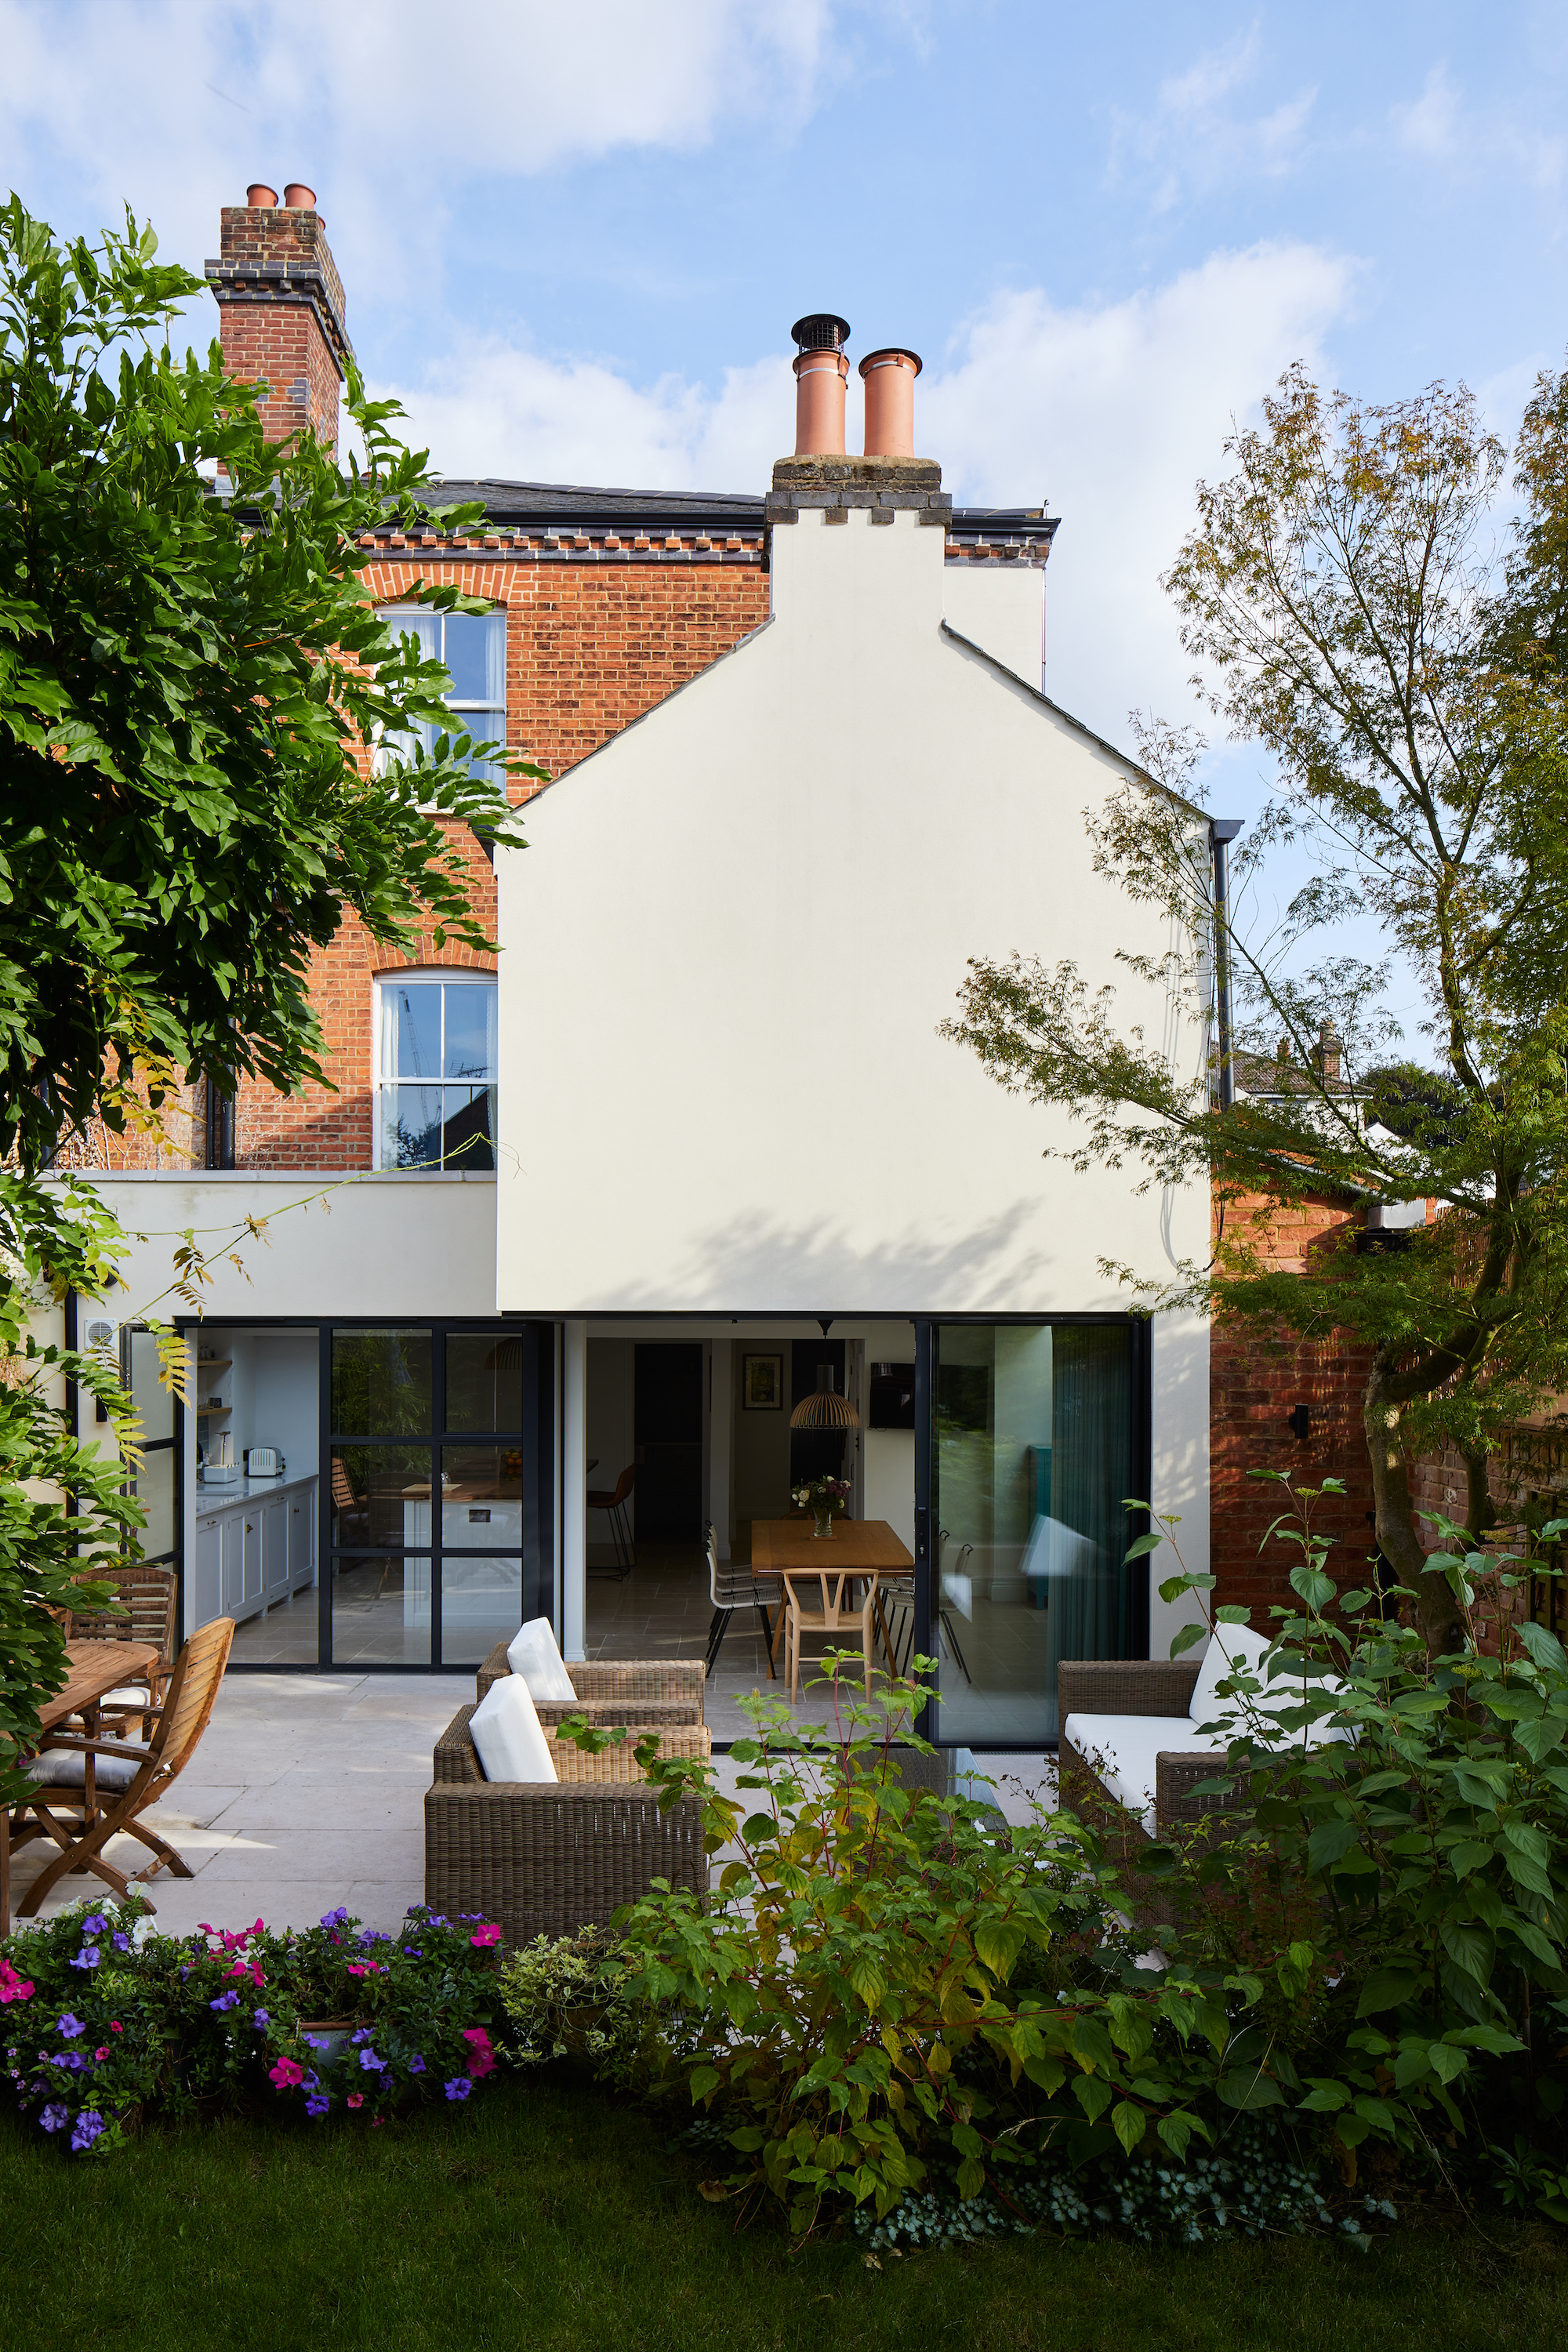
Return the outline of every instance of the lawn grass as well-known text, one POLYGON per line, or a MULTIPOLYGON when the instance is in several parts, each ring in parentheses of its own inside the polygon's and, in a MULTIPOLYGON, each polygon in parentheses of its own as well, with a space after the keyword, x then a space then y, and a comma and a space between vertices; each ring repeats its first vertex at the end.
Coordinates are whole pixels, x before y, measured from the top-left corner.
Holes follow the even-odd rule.
POLYGON ((1007 2241, 953 2254, 923 2253, 869 2271, 853 2241, 816 2243, 792 2258, 780 2230, 763 2222, 736 2236, 728 2210, 700 2200, 692 2163, 660 2152, 662 2134, 643 2114, 548 2083, 507 2083, 458 2114, 427 2111, 374 2132, 236 2124, 152 2133, 138 2147, 103 2161, 66 2161, 32 2129, 0 2125, 5 2254, 0 2267, 0 2344, 9 2352, 299 2352, 306 2347, 575 2352, 794 2352, 794 2347, 915 2352, 1372 2352, 1437 2345, 1446 2352, 1554 2346, 1568 2315, 1568 2239, 1536 2227, 1396 2233, 1367 2254, 1301 2239, 1156 2253, 1116 2242, 1007 2241))

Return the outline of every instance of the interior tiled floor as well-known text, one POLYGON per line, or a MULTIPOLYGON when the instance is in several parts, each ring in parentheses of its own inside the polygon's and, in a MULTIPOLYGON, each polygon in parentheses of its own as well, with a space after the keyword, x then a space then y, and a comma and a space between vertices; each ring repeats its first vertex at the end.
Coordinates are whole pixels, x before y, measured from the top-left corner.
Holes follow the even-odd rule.
MULTIPOLYGON (((942 1738, 973 1748, 1041 1742, 1046 1735, 1046 1615, 1026 1605, 1021 1595, 1012 1605, 975 1597, 967 1618, 950 1609, 942 1638, 942 1738)), ((585 1645, 590 1657, 703 1658, 712 1610, 705 1552, 700 1545, 640 1542, 636 1565, 625 1580, 589 1574, 585 1645)), ((731 1619, 707 1691, 706 1717, 716 1741, 741 1737, 751 1727, 739 1702, 752 1691, 783 1697, 782 1680, 769 1683, 767 1654, 756 1612, 738 1610, 731 1619)), ((823 1694, 802 1690, 802 1712, 814 1720, 821 1716, 823 1694)), ((749 1559, 749 1528, 738 1528, 734 1559, 749 1559)), ((775 1664, 782 1678, 782 1641, 775 1664)))

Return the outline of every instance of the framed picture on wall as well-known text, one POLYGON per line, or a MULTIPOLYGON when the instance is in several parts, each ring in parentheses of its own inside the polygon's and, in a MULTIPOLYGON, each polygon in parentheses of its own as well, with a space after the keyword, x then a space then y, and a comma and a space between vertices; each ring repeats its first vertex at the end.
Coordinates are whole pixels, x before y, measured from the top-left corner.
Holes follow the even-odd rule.
POLYGON ((742 1404, 744 1409, 754 1411, 781 1411, 783 1406, 782 1354, 748 1354, 742 1356, 742 1404))

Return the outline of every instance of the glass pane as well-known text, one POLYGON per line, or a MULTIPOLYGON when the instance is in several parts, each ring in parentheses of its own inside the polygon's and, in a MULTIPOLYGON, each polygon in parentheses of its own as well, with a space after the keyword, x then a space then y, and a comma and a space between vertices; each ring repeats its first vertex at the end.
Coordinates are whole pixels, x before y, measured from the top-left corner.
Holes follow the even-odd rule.
POLYGON ((941 1732, 943 1741, 972 1745, 1043 1743, 1058 1736, 1055 1673, 1058 1660, 1125 1656, 1131 1643, 1131 1593, 1121 1564, 1127 1547, 1131 1411, 1131 1340, 1124 1326, 942 1326, 937 1333, 933 1487, 940 1619, 932 1636, 941 1655, 941 1732))
POLYGON ((440 1165, 472 1171, 492 1171, 495 1165, 494 1140, 496 1115, 496 1091, 495 1087, 464 1088, 448 1087, 445 1091, 443 1121, 440 1142, 440 1165))
POLYGON ((430 1658, 430 1580, 432 1564, 428 1558, 384 1556, 369 1559, 336 1556, 332 1565, 333 1657, 336 1664, 428 1664, 430 1658))
POLYGON ((441 1074, 440 1046, 441 988, 439 982, 384 981, 380 985, 382 1046, 381 1075, 384 1077, 410 1077, 438 1078, 441 1074))
POLYGON ((439 658, 441 654, 441 629, 443 615, 426 607, 408 608, 383 608, 383 617, 393 637, 412 635, 418 640, 424 658, 439 658))
POLYGON ((447 1447, 443 1449, 442 1540, 444 1545, 521 1548, 521 1454, 519 1447, 447 1447))
POLYGON ((447 616, 445 658, 452 681, 451 700, 504 707, 506 697, 505 668, 506 614, 504 609, 483 615, 452 614, 447 616))
POLYGON ((173 1437, 174 1393, 162 1382, 156 1343, 152 1332, 137 1330, 131 1334, 131 1388, 145 1444, 173 1437))
POLYGON ((516 1557, 447 1557, 442 1562, 442 1664, 448 1666, 480 1664, 498 1643, 510 1641, 522 1622, 521 1560, 516 1557))
POLYGON ((432 1339, 428 1328, 335 1329, 331 1343, 331 1426, 345 1435, 411 1435, 427 1433, 432 1428, 432 1339))
POLYGON ((174 1454, 173 1447, 148 1454, 135 1482, 135 1497, 147 1515, 147 1525, 139 1537, 142 1556, 150 1560, 173 1552, 174 1542, 174 1454))
POLYGON ((443 1104, 440 1088, 398 1086, 382 1088, 379 1165, 384 1169, 433 1169, 441 1166, 443 1104))
POLYGON ((523 1352, 534 1345, 531 1332, 453 1334, 447 1339, 447 1385, 446 1421, 448 1430, 519 1432, 521 1426, 523 1352))
POLYGON ((445 986, 445 1054, 441 1075, 447 1079, 490 1080, 497 1076, 497 990, 494 982, 455 983, 445 986))
POLYGON ((410 1547, 427 1547, 432 1540, 430 1492, 433 1457, 429 1446, 349 1445, 333 1448, 331 1465, 331 1540, 335 1547, 395 1551, 410 1547))

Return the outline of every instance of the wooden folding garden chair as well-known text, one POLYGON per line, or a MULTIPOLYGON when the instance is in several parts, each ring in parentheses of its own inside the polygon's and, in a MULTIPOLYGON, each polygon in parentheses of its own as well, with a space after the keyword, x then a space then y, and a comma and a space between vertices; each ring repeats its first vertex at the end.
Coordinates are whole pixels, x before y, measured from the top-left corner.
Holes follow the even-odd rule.
POLYGON ((128 1676, 126 1684, 100 1701, 100 1728, 121 1738, 141 1738, 141 1724, 151 1709, 161 1703, 173 1671, 176 1628, 177 1578, 172 1570, 139 1562, 126 1569, 96 1570, 91 1580, 110 1585, 113 1603, 101 1608, 74 1607, 65 1612, 64 1629, 67 1641, 155 1643, 160 1654, 157 1663, 142 1675, 128 1676))
POLYGON ((146 1809, 162 1800, 195 1752, 206 1728, 227 1662, 235 1628, 234 1620, 220 1617, 201 1627, 189 1638, 172 1672, 162 1706, 148 1712, 153 1727, 146 1744, 50 1731, 32 1766, 36 1791, 18 1804, 12 1850, 37 1835, 50 1835, 61 1850, 30 1885, 17 1916, 32 1916, 60 1877, 72 1871, 88 1870, 123 1897, 132 1885, 164 1867, 185 1878, 195 1874, 177 1852, 139 1818, 146 1809), (139 1840, 155 1856, 152 1864, 128 1874, 108 1860, 102 1849, 121 1831, 139 1840))

